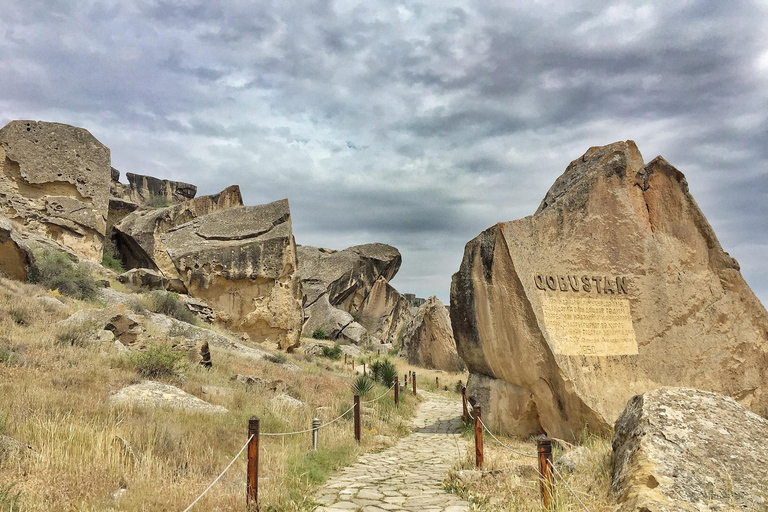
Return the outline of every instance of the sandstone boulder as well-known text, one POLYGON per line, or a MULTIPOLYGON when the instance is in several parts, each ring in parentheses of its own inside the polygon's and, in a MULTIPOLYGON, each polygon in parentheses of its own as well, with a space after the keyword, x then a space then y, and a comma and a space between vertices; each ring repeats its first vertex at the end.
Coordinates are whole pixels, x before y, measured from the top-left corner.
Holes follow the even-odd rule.
POLYGON ((659 156, 646 165, 633 141, 592 148, 558 178, 533 216, 493 226, 467 244, 460 270, 452 277, 451 318, 458 351, 470 370, 469 392, 478 396, 491 428, 502 421, 526 428, 507 432, 525 435, 546 431, 549 435, 572 440, 587 425, 592 431, 607 431, 631 396, 666 385, 682 385, 724 393, 762 416, 768 414, 768 315, 740 274, 738 264, 722 249, 712 229, 691 195, 683 174, 659 156), (529 422, 532 413, 539 425, 529 422), (499 381, 489 388, 489 379, 499 381))
POLYGON ((309 306, 304 309, 304 322, 301 334, 306 337, 311 337, 317 328, 322 328, 329 340, 340 340, 358 344, 363 342, 367 334, 367 330, 353 319, 351 314, 335 307, 330 304, 327 294, 324 294, 309 306))
POLYGON ((142 268, 134 268, 118 276, 118 280, 122 283, 131 285, 137 288, 142 288, 150 290, 164 290, 167 288, 169 281, 165 276, 158 271, 142 268))
POLYGON ((30 248, 13 226, 7 219, 0 217, 0 273, 12 279, 20 281, 27 281, 28 268, 34 263, 34 257, 30 248))
POLYGON ((143 206, 159 206, 168 203, 174 203, 183 202, 194 198, 197 191, 197 186, 187 183, 161 179, 150 176, 142 175, 131 173, 126 173, 126 177, 129 183, 129 195, 131 200, 143 206))
POLYGON ((0 130, 0 213, 24 226, 25 230, 54 240, 68 247, 81 258, 100 262, 105 238, 111 176, 110 151, 86 130, 63 124, 31 121, 12 121, 0 130))
POLYGON ((109 400, 112 405, 119 406, 157 408, 170 408, 205 413, 226 413, 227 409, 221 406, 211 404, 174 386, 152 381, 144 381, 144 382, 126 387, 113 394, 109 400))
POLYGON ((217 320, 233 330, 247 333, 253 341, 273 340, 283 349, 298 345, 302 326, 301 285, 297 271, 296 248, 293 236, 288 200, 283 200, 261 206, 237 207, 202 216, 165 233, 160 240, 174 269, 191 296, 203 299, 216 311, 217 320))
POLYGON ((242 205, 242 197, 238 186, 231 186, 217 194, 196 198, 174 206, 150 210, 140 210, 128 215, 115 226, 115 240, 116 246, 127 268, 146 268, 159 271, 170 280, 175 290, 182 292, 186 290, 178 270, 169 255, 164 243, 164 235, 174 229, 202 216, 242 205))
POLYGON ((420 306, 413 319, 405 328, 402 340, 401 355, 405 357, 410 364, 419 366, 447 371, 461 371, 464 366, 457 353, 448 311, 439 299, 433 296, 420 306))
POLYGON ((394 341, 412 318, 414 313, 411 304, 401 296, 397 290, 389 284, 384 276, 380 276, 376 281, 359 309, 360 324, 366 328, 371 338, 383 342, 394 341))
POLYGON ((683 388, 662 388, 632 398, 616 423, 613 441, 611 492, 621 504, 621 512, 679 510, 697 511, 764 510, 768 504, 768 435, 768 421, 746 410, 731 398, 713 393, 683 388))

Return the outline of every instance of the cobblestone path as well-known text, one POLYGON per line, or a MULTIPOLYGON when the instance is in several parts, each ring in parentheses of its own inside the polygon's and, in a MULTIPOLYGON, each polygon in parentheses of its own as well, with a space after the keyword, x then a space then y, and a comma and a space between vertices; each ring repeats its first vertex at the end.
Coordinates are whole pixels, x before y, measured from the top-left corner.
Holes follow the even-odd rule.
POLYGON ((412 424, 413 433, 401 440, 394 446, 381 452, 362 455, 358 463, 345 469, 330 479, 326 486, 317 493, 316 500, 323 505, 317 508, 316 512, 349 512, 353 511, 372 512, 396 511, 441 512, 463 512, 468 510, 468 503, 456 496, 442 490, 441 483, 453 463, 464 454, 466 442, 457 435, 461 425, 461 405, 459 401, 449 400, 438 395, 422 392, 422 396, 428 400, 420 405, 412 424))

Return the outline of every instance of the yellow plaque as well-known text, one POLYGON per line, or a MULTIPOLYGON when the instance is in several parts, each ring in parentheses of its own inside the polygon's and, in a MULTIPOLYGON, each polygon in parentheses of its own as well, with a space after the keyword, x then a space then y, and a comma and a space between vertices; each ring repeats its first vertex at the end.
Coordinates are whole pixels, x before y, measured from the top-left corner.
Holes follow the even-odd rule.
POLYGON ((639 353, 631 316, 629 300, 624 298, 584 298, 556 296, 543 296, 543 327, 548 335, 548 339, 554 353, 571 356, 590 355, 594 356, 635 355, 639 353))

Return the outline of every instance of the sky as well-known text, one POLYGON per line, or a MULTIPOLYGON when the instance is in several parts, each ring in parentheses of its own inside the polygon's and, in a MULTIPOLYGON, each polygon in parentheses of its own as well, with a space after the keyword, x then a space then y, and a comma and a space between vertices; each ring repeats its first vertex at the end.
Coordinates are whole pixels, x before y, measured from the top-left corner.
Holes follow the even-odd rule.
POLYGON ((532 214, 555 179, 590 147, 628 139, 636 141, 646 162, 660 154, 687 175, 690 189, 727 251, 740 262, 743 275, 765 305, 768 299, 768 0, 644 2, 552 1, 306 1, 134 1, 4 0, 0 28, 0 124, 15 119, 53 120, 86 128, 111 149, 112 165, 119 170, 197 184, 199 195, 217 192, 238 183, 247 205, 289 198, 296 243, 338 249, 369 242, 385 242, 400 249, 404 262, 393 284, 400 291, 448 301, 451 275, 458 270, 465 244, 490 225, 532 214))

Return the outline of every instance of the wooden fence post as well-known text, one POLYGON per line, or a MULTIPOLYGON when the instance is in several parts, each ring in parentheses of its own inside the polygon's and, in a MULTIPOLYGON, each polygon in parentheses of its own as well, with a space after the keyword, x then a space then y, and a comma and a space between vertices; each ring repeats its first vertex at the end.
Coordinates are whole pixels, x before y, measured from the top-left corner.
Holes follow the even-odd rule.
POLYGON ((361 438, 361 434, 360 411, 360 395, 354 395, 354 432, 355 440, 359 442, 361 438))
POLYGON ((312 433, 313 447, 314 451, 318 451, 318 438, 320 423, 320 418, 313 418, 312 423, 312 433))
POLYGON ((545 509, 549 510, 552 504, 553 484, 554 475, 551 470, 552 458, 552 444, 550 438, 539 438, 537 444, 538 458, 540 478, 540 486, 543 505, 545 509))
POLYGON ((463 421, 466 422, 469 420, 469 416, 468 412, 466 394, 466 387, 462 387, 461 391, 462 399, 463 412, 462 415, 463 421))
POLYGON ((416 380, 416 372, 413 372, 412 375, 412 383, 413 395, 416 395, 417 393, 416 380))
POLYGON ((474 405, 474 418, 475 422, 474 427, 476 459, 476 467, 481 468, 483 464, 484 455, 483 450, 483 431, 481 419, 481 407, 478 405, 474 405))
POLYGON ((439 390, 439 376, 436 376, 435 378, 436 386, 437 390, 439 390))
POLYGON ((248 427, 248 437, 249 439, 247 451, 248 460, 247 463, 247 509, 250 511, 254 507, 258 507, 258 464, 259 436, 260 420, 255 415, 249 420, 248 427))
POLYGON ((394 403, 397 407, 399 404, 399 393, 400 389, 399 384, 399 377, 395 375, 394 380, 394 403))
POLYGON ((348 362, 348 356, 345 352, 344 357, 344 365, 346 366, 348 362))
POLYGON ((366 373, 366 364, 367 363, 363 362, 363 375, 367 374, 366 373))

